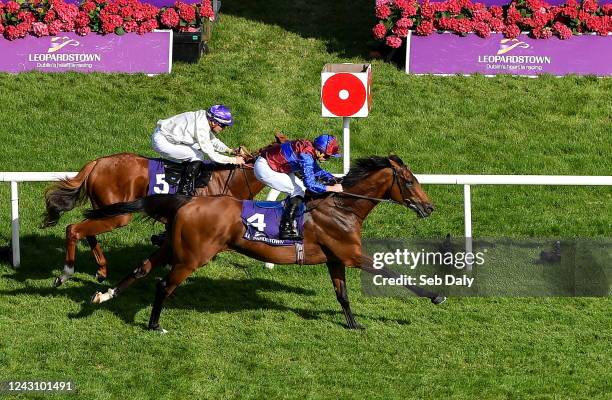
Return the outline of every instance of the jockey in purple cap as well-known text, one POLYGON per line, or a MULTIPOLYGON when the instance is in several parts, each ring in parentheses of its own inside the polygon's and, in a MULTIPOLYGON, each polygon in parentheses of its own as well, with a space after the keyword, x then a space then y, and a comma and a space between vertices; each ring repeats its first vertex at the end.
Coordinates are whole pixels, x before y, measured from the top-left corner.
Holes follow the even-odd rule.
POLYGON ((288 198, 285 203, 285 208, 281 220, 279 232, 280 239, 299 240, 303 239, 298 232, 296 219, 298 210, 302 203, 306 188, 313 193, 336 192, 343 192, 342 185, 337 183, 334 176, 319 167, 316 161, 324 161, 332 157, 340 157, 338 144, 336 138, 331 135, 324 134, 319 136, 312 142, 305 140, 295 140, 273 145, 261 151, 255 163, 254 170, 257 179, 274 189, 287 194, 288 198))
POLYGON ((211 107, 207 110, 200 110, 193 112, 186 112, 157 122, 157 126, 152 136, 152 148, 164 158, 178 162, 187 162, 177 193, 187 195, 192 195, 194 191, 195 179, 200 163, 208 158, 217 163, 243 165, 245 160, 241 157, 224 155, 220 153, 229 153, 233 151, 215 136, 229 126, 233 126, 233 119, 230 109, 224 105, 218 104, 211 107))

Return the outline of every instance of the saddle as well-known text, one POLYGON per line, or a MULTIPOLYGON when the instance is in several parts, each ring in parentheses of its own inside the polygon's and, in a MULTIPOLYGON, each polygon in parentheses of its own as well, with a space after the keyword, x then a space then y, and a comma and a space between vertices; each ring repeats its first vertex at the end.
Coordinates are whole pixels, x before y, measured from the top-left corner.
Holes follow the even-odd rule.
MULTIPOLYGON (((158 159, 163 162, 163 164, 165 175, 165 180, 169 185, 178 186, 187 163, 179 163, 163 159, 158 159)), ((207 187, 213 172, 216 168, 215 163, 207 160, 202 162, 196 176, 195 183, 195 188, 207 187)))

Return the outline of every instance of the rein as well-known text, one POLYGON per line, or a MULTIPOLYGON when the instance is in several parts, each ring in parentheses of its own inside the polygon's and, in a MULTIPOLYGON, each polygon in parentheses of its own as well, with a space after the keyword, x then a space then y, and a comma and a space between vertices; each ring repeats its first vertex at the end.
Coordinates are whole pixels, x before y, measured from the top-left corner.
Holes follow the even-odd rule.
POLYGON ((402 205, 402 203, 396 201, 391 199, 378 198, 367 196, 352 193, 344 192, 334 192, 331 196, 349 197, 362 199, 369 200, 375 202, 384 202, 394 204, 402 205))

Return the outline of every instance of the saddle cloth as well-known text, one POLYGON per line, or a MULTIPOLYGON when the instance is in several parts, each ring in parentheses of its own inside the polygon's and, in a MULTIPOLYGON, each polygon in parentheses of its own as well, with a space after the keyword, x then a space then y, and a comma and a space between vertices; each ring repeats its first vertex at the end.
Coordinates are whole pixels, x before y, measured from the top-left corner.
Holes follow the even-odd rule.
MULTIPOLYGON (((157 158, 155 159, 149 159, 148 169, 149 173, 149 182, 148 195, 159 194, 176 194, 184 168, 186 164, 179 163, 157 158)), ((195 183, 196 188, 204 187, 209 183, 214 167, 214 163, 208 160, 203 162, 198 172, 195 183)))
MULTIPOLYGON (((242 221, 246 228, 246 232, 243 236, 244 239, 263 242, 270 245, 277 246, 284 246, 293 245, 297 243, 301 243, 304 241, 286 240, 279 239, 279 227, 284 207, 284 201, 279 202, 275 201, 252 201, 246 200, 242 202, 242 211, 241 215, 242 221)), ((303 223, 304 205, 298 211, 297 225, 298 223, 298 231, 302 236, 303 232, 303 223)))

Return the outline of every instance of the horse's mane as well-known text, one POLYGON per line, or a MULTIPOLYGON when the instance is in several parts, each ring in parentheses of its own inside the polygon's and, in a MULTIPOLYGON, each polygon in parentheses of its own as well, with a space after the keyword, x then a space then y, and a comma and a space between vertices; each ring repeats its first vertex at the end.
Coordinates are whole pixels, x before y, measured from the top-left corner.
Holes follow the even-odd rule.
POLYGON ((400 165, 405 165, 403 161, 396 155, 392 155, 387 157, 373 156, 362 158, 356 160, 346 176, 342 179, 342 185, 345 187, 350 187, 362 181, 365 177, 371 173, 381 169, 391 167, 391 160, 392 160, 400 165))

